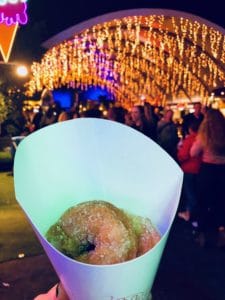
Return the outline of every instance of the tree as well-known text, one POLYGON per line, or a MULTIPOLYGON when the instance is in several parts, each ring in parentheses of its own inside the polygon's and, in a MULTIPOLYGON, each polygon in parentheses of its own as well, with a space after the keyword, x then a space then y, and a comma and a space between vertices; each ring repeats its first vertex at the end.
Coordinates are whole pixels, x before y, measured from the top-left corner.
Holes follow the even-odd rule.
POLYGON ((21 131, 24 124, 24 121, 22 113, 23 102, 25 98, 24 92, 24 88, 21 82, 17 81, 18 80, 13 74, 14 69, 10 66, 4 65, 0 65, 0 80, 0 92, 1 98, 0 111, 0 122, 1 126, 0 135, 7 135, 14 136, 19 135, 21 131))
POLYGON ((1 134, 1 124, 6 120, 8 113, 8 107, 5 101, 5 97, 0 91, 0 136, 1 134))

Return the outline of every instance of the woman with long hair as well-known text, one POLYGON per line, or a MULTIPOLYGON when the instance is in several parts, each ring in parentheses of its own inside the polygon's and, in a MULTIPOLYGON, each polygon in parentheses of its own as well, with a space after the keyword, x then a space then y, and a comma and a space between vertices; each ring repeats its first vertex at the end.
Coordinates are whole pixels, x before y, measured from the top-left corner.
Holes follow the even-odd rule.
POLYGON ((217 243, 218 246, 225 246, 225 199, 224 195, 225 179, 225 119, 222 113, 218 110, 214 109, 209 109, 206 114, 200 126, 196 140, 193 145, 190 152, 192 157, 195 157, 202 153, 202 163, 201 165, 197 183, 198 197, 198 218, 200 234, 198 240, 201 246, 204 246, 206 239, 206 235, 211 236, 211 233, 217 232, 218 236, 217 243))
POLYGON ((151 123, 148 122, 145 116, 144 111, 144 107, 140 105, 136 105, 131 108, 131 112, 130 112, 133 124, 132 125, 133 128, 141 132, 152 139, 155 140, 155 133, 154 128, 151 123))

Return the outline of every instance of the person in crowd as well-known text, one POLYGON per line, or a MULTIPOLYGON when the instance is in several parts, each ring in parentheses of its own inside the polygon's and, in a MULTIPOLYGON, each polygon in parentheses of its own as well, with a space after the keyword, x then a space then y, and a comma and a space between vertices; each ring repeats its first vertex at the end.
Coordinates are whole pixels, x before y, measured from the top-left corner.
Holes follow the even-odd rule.
POLYGON ((154 112, 154 108, 150 103, 146 102, 144 104, 144 114, 147 121, 150 124, 152 133, 152 137, 156 142, 157 132, 157 126, 158 118, 154 112))
POLYGON ((52 94, 51 91, 47 90, 44 90, 41 96, 41 114, 39 124, 39 128, 42 128, 46 126, 57 122, 59 114, 61 113, 61 107, 59 102, 55 102, 52 94))
POLYGON ((59 114, 58 119, 57 121, 59 122, 62 122, 70 119, 70 114, 68 112, 64 111, 63 111, 59 114))
POLYGON ((201 110, 201 112, 203 116, 203 119, 205 115, 209 108, 207 105, 202 105, 201 110))
POLYGON ((84 112, 84 117, 98 118, 102 118, 102 113, 100 109, 99 108, 99 104, 94 102, 95 101, 91 101, 89 105, 89 109, 84 112))
POLYGON ((134 125, 134 123, 131 116, 131 112, 127 110, 125 110, 124 121, 127 126, 129 126, 133 127, 134 125))
POLYGON ((188 133, 189 124, 193 121, 195 121, 199 122, 199 126, 202 121, 204 117, 203 113, 202 112, 202 106, 200 102, 196 102, 195 104, 194 102, 194 111, 193 113, 189 113, 183 116, 182 129, 182 131, 183 139, 188 133))
POLYGON ((159 117, 158 116, 155 112, 155 107, 150 104, 151 103, 145 102, 144 105, 144 113, 147 120, 147 121, 151 122, 155 124, 159 121, 159 117))
POLYGON ((74 111, 73 113, 72 111, 72 119, 76 119, 81 117, 80 113, 78 111, 74 111))
POLYGON ((178 135, 177 128, 174 122, 173 121, 173 112, 171 109, 167 109, 169 110, 166 110, 162 119, 158 122, 157 127, 157 142, 172 158, 176 160, 177 158, 177 145, 179 140, 178 135))
POLYGON ((156 138, 155 137, 155 134, 153 126, 147 121, 144 114, 144 110, 143 106, 139 105, 136 105, 132 107, 131 112, 131 116, 133 123, 132 127, 137 130, 141 132, 152 139, 156 138))
POLYGON ((193 221, 194 219, 193 215, 195 216, 196 212, 197 202, 197 175, 199 172, 201 161, 201 155, 194 157, 190 157, 190 151, 193 144, 196 138, 199 126, 199 122, 193 121, 189 125, 189 133, 183 140, 178 148, 177 154, 177 158, 180 165, 184 173, 183 185, 182 190, 182 197, 185 203, 182 207, 185 209, 178 213, 178 216, 188 222, 192 216, 193 221))
POLYGON ((29 124, 28 122, 28 127, 31 134, 32 132, 37 130, 41 128, 41 122, 43 115, 43 111, 41 105, 38 110, 34 114, 32 119, 31 117, 29 124))
POLYGON ((110 107, 108 111, 107 118, 108 119, 110 120, 119 122, 124 124, 125 122, 125 109, 122 107, 118 107, 112 106, 114 107, 110 107))
POLYGON ((198 210, 198 217, 199 233, 198 242, 203 247, 210 237, 217 235, 217 245, 225 247, 225 198, 224 194, 225 180, 225 119, 223 115, 219 110, 213 109, 209 109, 206 113, 204 119, 201 123, 197 137, 190 151, 191 157, 196 157, 202 154, 202 163, 200 169, 197 183, 198 199, 199 203, 198 210))
POLYGON ((42 128, 48 125, 50 125, 56 123, 58 119, 59 115, 61 111, 61 108, 59 103, 55 102, 51 103, 48 104, 50 105, 46 105, 42 108, 43 110, 43 114, 41 119, 40 126, 42 128))
POLYGON ((163 115, 163 107, 161 106, 155 106, 154 109, 154 115, 156 116, 157 124, 158 122, 158 121, 162 119, 163 115))

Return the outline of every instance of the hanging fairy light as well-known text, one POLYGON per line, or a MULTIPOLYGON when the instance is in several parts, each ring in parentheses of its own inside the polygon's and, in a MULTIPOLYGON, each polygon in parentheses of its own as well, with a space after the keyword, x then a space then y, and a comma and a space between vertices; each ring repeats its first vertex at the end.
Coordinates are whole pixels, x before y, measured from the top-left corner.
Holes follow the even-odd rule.
POLYGON ((140 100, 140 95, 145 94, 146 101, 153 102, 159 99, 161 104, 168 100, 172 100, 179 96, 181 89, 190 99, 197 94, 203 99, 209 96, 210 92, 215 86, 224 85, 225 77, 225 68, 218 60, 224 63, 225 37, 219 31, 198 22, 183 18, 151 15, 152 16, 135 16, 118 19, 91 27, 47 51, 40 63, 34 63, 32 67, 33 77, 29 83, 28 93, 32 94, 45 88, 52 89, 64 86, 85 89, 91 86, 100 86, 109 90, 121 104, 127 107, 140 100))

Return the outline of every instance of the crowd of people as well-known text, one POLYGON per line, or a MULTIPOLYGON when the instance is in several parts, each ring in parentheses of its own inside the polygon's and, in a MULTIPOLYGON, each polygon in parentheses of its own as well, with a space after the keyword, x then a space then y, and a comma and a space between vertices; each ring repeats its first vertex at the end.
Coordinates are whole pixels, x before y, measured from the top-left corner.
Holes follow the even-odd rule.
POLYGON ((72 107, 69 111, 63 110, 60 107, 48 94, 42 101, 42 105, 37 112, 29 111, 25 111, 18 136, 25 136, 39 129, 51 124, 81 117, 87 117, 104 118, 125 124, 139 131, 153 140, 161 146, 180 166, 184 172, 184 176, 181 203, 178 214, 180 218, 197 226, 199 233, 197 240, 202 247, 207 243, 209 235, 216 237, 216 245, 220 247, 225 247, 225 199, 223 191, 225 184, 225 119, 223 115, 219 110, 205 107, 202 107, 201 103, 195 103, 193 113, 189 113, 183 116, 182 123, 178 125, 173 119, 174 113, 172 109, 166 109, 162 111, 157 110, 147 102, 142 105, 135 105, 128 110, 118 106, 110 106, 104 115, 97 102, 92 101, 88 108, 80 112, 77 106, 72 107))
POLYGON ((196 240, 200 246, 204 246, 210 243, 220 247, 225 247, 225 199, 223 189, 225 185, 225 119, 222 113, 216 109, 207 109, 204 114, 200 112, 201 106, 199 103, 195 105, 195 112, 187 116, 183 123, 184 133, 184 137, 179 144, 177 150, 177 158, 180 165, 184 172, 183 191, 184 200, 185 200, 184 210, 178 215, 186 221, 195 220, 194 222, 198 228, 198 235, 196 240))

